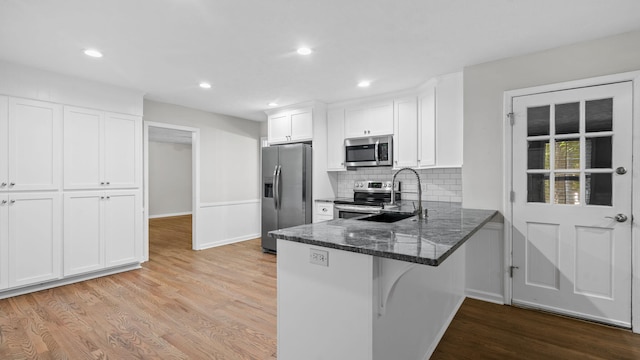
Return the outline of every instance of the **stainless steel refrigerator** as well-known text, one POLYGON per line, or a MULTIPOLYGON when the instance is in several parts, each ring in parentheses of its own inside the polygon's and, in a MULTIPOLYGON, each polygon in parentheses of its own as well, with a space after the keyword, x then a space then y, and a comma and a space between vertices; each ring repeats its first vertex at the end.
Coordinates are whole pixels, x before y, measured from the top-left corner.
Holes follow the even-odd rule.
POLYGON ((269 231, 310 223, 312 219, 312 194, 311 190, 312 168, 311 146, 306 144, 289 144, 262 148, 262 247, 264 252, 276 253, 276 240, 267 235, 269 231))

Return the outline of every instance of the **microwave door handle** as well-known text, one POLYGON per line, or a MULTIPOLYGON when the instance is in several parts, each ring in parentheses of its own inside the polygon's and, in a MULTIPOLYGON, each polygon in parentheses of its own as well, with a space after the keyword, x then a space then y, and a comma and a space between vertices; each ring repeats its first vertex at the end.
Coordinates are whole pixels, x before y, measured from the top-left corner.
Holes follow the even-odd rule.
POLYGON ((273 198, 274 196, 274 206, 275 210, 278 210, 279 204, 279 195, 278 186, 279 188, 278 174, 279 174, 278 170, 279 164, 274 167, 273 179, 274 183, 273 198))
POLYGON ((377 166, 378 164, 379 166, 379 140, 376 140, 375 146, 374 149, 374 158, 377 166))

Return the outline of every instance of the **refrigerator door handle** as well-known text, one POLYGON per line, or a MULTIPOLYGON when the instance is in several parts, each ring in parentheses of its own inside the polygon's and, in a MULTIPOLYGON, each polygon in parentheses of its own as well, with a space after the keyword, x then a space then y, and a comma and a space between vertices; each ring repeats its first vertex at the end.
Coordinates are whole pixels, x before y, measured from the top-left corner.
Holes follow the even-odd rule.
POLYGON ((281 167, 280 165, 276 165, 274 171, 274 205, 276 210, 277 210, 281 207, 280 200, 281 193, 280 195, 280 185, 281 167))

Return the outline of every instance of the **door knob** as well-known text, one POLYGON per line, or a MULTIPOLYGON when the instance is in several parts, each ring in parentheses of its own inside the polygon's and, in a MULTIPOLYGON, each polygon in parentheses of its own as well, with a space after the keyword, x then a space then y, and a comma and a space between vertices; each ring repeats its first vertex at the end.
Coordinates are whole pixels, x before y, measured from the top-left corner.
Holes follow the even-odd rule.
POLYGON ((608 218, 613 219, 618 222, 623 222, 627 221, 628 217, 626 215, 619 213, 621 214, 616 214, 614 217, 610 216, 605 216, 605 218, 608 218))

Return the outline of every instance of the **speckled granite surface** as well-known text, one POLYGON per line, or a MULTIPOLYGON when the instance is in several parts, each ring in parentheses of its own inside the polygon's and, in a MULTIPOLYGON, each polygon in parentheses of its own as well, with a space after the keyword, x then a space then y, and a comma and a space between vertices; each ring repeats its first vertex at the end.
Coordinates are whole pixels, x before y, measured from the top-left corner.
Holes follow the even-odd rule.
MULTIPOLYGON (((428 210, 428 218, 419 222, 415 216, 392 223, 381 223, 351 219, 338 219, 319 223, 302 225, 270 232, 269 234, 278 239, 292 241, 393 259, 434 266, 438 266, 452 253, 495 215, 498 211, 490 210, 464 209, 457 203, 423 202, 423 206, 428 210)), ((413 211, 412 202, 405 202, 397 211, 413 211)))

